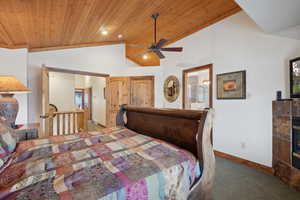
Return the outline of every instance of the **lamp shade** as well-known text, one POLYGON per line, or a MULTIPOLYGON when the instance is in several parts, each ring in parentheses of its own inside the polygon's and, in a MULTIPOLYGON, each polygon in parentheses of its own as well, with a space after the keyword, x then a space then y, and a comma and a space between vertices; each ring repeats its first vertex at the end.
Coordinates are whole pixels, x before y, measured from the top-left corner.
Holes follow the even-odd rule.
POLYGON ((20 93, 25 92, 25 93, 29 92, 28 88, 24 85, 18 80, 13 76, 0 76, 0 94, 9 94, 20 93))

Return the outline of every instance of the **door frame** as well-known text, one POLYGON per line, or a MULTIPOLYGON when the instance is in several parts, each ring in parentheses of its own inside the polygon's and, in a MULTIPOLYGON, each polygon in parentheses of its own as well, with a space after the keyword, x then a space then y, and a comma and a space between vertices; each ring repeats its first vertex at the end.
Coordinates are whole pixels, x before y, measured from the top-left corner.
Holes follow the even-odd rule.
POLYGON ((88 103, 89 107, 88 111, 89 109, 89 115, 88 117, 91 121, 92 119, 93 106, 92 95, 93 97, 92 87, 87 87, 89 88, 84 88, 84 104, 86 104, 85 99, 86 93, 86 89, 88 92, 88 103))
POLYGON ((182 71, 183 90, 182 95, 182 108, 185 109, 185 104, 186 96, 187 88, 186 90, 187 84, 187 75, 188 73, 197 71, 204 70, 208 69, 209 71, 209 78, 210 82, 209 87, 209 107, 212 108, 213 106, 213 64, 211 64, 213 63, 209 64, 192 68, 186 69, 182 71))
POLYGON ((130 94, 130 105, 132 102, 132 90, 133 88, 131 86, 131 81, 134 80, 150 80, 151 82, 152 91, 151 98, 151 104, 153 108, 155 105, 155 76, 151 75, 147 75, 145 76, 129 76, 129 80, 130 94))
POLYGON ((75 88, 75 94, 77 92, 81 92, 82 93, 82 97, 81 104, 83 109, 84 105, 84 89, 82 88, 75 88))
MULTIPOLYGON (((45 115, 50 112, 49 111, 49 72, 57 72, 73 74, 83 75, 99 77, 103 77, 106 78, 106 83, 107 85, 110 74, 100 73, 89 72, 85 71, 73 70, 59 68, 46 66, 45 64, 42 64, 42 70, 41 68, 42 74, 42 112, 43 116, 40 117, 44 120, 42 120, 41 127, 41 131, 42 129, 40 136, 44 137, 49 135, 50 134, 46 132, 49 130, 49 118, 45 115)), ((109 117, 108 106, 109 108, 109 103, 110 102, 106 101, 106 124, 108 119, 107 117, 109 117)), ((106 85, 106 89, 110 86, 106 85)))
POLYGON ((105 91, 107 111, 106 120, 106 125, 107 127, 111 127, 115 126, 115 125, 111 123, 111 117, 113 116, 112 111, 114 111, 114 109, 112 109, 112 104, 111 99, 114 91, 112 91, 111 86, 111 82, 116 81, 125 81, 125 87, 127 88, 126 91, 128 91, 127 97, 125 101, 123 102, 126 104, 130 104, 130 88, 129 83, 130 85, 129 76, 111 76, 106 79, 106 89, 105 91))

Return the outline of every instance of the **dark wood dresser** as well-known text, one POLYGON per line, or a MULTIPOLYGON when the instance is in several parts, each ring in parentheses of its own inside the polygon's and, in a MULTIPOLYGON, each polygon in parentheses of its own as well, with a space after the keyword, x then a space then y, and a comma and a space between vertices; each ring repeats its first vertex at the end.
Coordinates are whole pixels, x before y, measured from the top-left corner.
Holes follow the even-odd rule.
POLYGON ((272 107, 273 111, 273 165, 275 176, 277 176, 284 182, 300 190, 300 101, 273 101, 272 107))

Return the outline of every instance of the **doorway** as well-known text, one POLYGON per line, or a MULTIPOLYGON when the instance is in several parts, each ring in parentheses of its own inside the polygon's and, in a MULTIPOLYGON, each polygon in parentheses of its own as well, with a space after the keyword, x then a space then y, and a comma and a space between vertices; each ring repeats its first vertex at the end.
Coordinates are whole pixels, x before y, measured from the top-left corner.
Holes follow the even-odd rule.
POLYGON ((75 96, 74 102, 75 100, 75 105, 77 109, 83 109, 84 107, 84 89, 78 88, 75 89, 75 94, 74 98, 75 96))
MULTIPOLYGON (((87 114, 87 118, 88 120, 92 120, 93 118, 92 108, 93 108, 92 94, 93 88, 91 87, 87 88, 84 88, 84 110, 85 110, 87 114)), ((102 88, 105 88, 105 85, 103 85, 102 88)), ((95 100, 97 100, 96 98, 95 100)))
POLYGON ((118 110, 119 112, 120 105, 125 104, 129 104, 139 106, 150 107, 154 107, 155 104, 154 99, 154 85, 155 81, 154 76, 123 76, 121 77, 110 77, 108 83, 109 81, 109 88, 110 90, 108 99, 109 103, 108 113, 110 114, 109 119, 109 126, 116 126, 116 117, 118 110))
POLYGON ((92 92, 93 88, 91 87, 87 88, 75 88, 74 102, 75 102, 76 109, 81 109, 86 111, 87 115, 87 120, 92 120, 93 118, 92 110, 93 106, 92 97, 92 92))
POLYGON ((189 69, 183 70, 183 109, 190 109, 197 110, 207 108, 211 108, 213 107, 212 102, 212 69, 213 65, 212 64, 208 64, 208 65, 201 66, 189 69))
POLYGON ((106 126, 106 117, 108 112, 107 109, 108 105, 103 92, 109 76, 108 74, 103 74, 69 70, 54 68, 43 66, 42 69, 42 107, 41 124, 42 130, 39 137, 46 136, 72 134, 78 132, 90 130, 90 126, 94 129, 106 126), (56 105, 57 110, 51 113, 50 104, 56 105))

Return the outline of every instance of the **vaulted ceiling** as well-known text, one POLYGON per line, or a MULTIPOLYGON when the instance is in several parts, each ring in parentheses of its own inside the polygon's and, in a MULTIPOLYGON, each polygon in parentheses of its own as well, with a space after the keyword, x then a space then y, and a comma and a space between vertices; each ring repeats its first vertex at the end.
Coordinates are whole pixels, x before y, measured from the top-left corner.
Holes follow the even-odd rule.
MULTIPOLYGON (((162 37, 168 39, 168 45, 195 32, 240 11, 240 7, 232 0, 0 0, 0 47, 9 48, 22 48, 26 47, 31 51, 38 51, 102 45, 122 43, 131 44, 141 44, 149 46, 153 41, 153 22, 149 15, 159 12, 160 14, 158 21, 158 38, 162 37), (102 35, 100 31, 104 29, 108 31, 108 35, 102 35), (118 38, 119 33, 123 35, 123 38, 118 38)), ((154 66, 160 64, 159 59, 154 55, 150 54, 146 60, 136 54, 142 53, 146 50, 135 47, 126 46, 126 57, 143 66, 154 66)))

